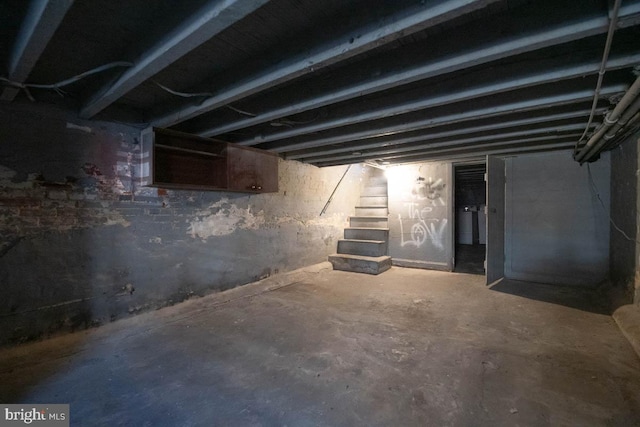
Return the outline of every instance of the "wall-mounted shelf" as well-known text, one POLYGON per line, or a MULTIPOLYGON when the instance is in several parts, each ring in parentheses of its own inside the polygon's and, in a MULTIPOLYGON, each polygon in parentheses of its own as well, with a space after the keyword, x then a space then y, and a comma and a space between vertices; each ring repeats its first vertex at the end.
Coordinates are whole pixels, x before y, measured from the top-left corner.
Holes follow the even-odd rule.
POLYGON ((253 148, 165 129, 154 128, 146 130, 142 133, 143 154, 143 170, 148 170, 148 176, 141 178, 142 184, 147 186, 177 189, 246 192, 255 193, 278 192, 278 156, 273 153, 253 148))

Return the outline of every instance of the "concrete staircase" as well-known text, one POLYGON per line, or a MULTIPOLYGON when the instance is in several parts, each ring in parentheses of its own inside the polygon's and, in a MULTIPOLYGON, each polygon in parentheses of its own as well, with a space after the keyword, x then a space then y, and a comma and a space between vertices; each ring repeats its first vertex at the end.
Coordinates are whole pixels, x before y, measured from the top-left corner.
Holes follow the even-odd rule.
POLYGON ((329 260, 332 264, 334 269, 339 270, 372 274, 379 274, 391 268, 391 259, 388 255, 388 213, 387 182, 382 170, 375 169, 371 171, 363 185, 359 205, 355 209, 355 216, 350 217, 350 226, 344 230, 344 238, 338 241, 337 254, 329 255, 329 260))

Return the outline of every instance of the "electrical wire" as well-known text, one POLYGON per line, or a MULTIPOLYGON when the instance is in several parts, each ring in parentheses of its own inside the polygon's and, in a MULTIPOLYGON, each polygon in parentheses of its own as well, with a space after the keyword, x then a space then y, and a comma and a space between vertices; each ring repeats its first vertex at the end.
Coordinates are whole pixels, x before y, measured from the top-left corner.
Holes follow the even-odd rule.
POLYGON ((156 81, 153 82, 162 89, 171 94, 174 95, 181 97, 189 98, 190 97, 209 97, 213 96, 213 94, 208 92, 190 93, 176 91, 165 86, 156 81))
POLYGON ((577 153, 578 147, 584 139, 589 131, 591 125, 595 115, 595 111, 599 100, 600 92, 604 76, 612 42, 618 19, 619 10, 621 5, 621 0, 616 0, 612 12, 604 50, 595 91, 593 99, 592 106, 588 121, 584 131, 582 135, 576 143, 574 147, 574 153, 577 153))
POLYGON ((24 83, 16 82, 4 77, 0 77, 0 81, 7 83, 10 86, 24 90, 31 101, 35 101, 28 88, 47 89, 55 90, 60 96, 64 96, 65 93, 61 88, 69 85, 91 75, 116 67, 129 67, 134 65, 133 63, 121 61, 117 61, 111 63, 105 64, 72 77, 52 84, 44 84, 24 83))
POLYGON ((256 117, 258 115, 245 111, 241 110, 230 105, 227 105, 225 106, 233 111, 234 111, 246 116, 252 117, 256 117))
POLYGON ((276 120, 270 123, 271 126, 276 127, 285 127, 292 128, 298 125, 311 123, 317 120, 320 116, 318 113, 315 117, 309 120, 305 121, 300 121, 292 120, 284 118, 282 119, 276 120))
POLYGON ((631 237, 615 223, 601 198, 600 194, 593 178, 589 163, 587 163, 587 167, 589 180, 592 187, 602 207, 604 212, 607 216, 610 223, 626 240, 634 242, 640 245, 640 241, 631 237))
MULTIPOLYGON (((187 98, 194 97, 211 97, 215 94, 208 92, 200 92, 192 93, 182 92, 176 91, 163 85, 156 81, 153 82, 162 89, 171 94, 174 95, 187 98)), ((241 110, 230 105, 226 105, 225 107, 240 114, 251 117, 256 117, 256 114, 241 110)))

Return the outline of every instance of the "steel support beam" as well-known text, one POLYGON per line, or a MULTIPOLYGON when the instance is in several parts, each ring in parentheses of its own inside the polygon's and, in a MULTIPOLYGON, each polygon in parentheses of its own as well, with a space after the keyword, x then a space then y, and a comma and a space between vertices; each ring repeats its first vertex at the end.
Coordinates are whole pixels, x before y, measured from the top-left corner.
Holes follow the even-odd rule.
POLYGON ((492 142, 474 146, 456 147, 452 147, 435 150, 422 151, 415 154, 407 154, 399 156, 386 156, 382 158, 385 160, 418 156, 424 154, 442 155, 454 152, 469 151, 484 153, 487 148, 500 147, 518 145, 522 148, 537 146, 546 145, 548 141, 562 141, 568 143, 574 141, 576 136, 580 136, 577 132, 568 134, 527 138, 518 138, 513 140, 507 141, 492 142))
POLYGON ((450 160, 464 159, 477 156, 496 155, 515 155, 524 153, 539 152, 545 151, 544 152, 560 150, 567 150, 571 148, 571 142, 546 143, 519 147, 516 145, 524 141, 515 141, 515 144, 507 145, 492 150, 464 153, 457 154, 452 153, 433 156, 427 156, 428 160, 432 161, 445 159, 450 160))
MULTIPOLYGON (((32 0, 15 42, 9 61, 7 79, 17 83, 24 83, 28 77, 41 55, 73 3, 73 0, 32 0)), ((21 89, 11 86, 6 86, 0 95, 0 101, 12 101, 21 89)))
MULTIPOLYGON (((262 113, 254 117, 196 132, 201 136, 209 137, 264 123, 336 103, 375 93, 429 78, 461 70, 500 59, 556 45, 607 32, 609 24, 608 18, 604 16, 600 18, 593 18, 533 34, 524 35, 518 38, 459 53, 455 56, 419 65, 401 73, 395 73, 375 80, 357 84, 314 98, 262 113)), ((619 15, 618 28, 633 25, 640 20, 640 2, 622 7, 619 15)), ((254 145, 269 141, 265 139, 253 139, 239 142, 243 145, 254 145)), ((176 124, 176 121, 161 120, 158 125, 176 124)))
POLYGON ((147 52, 143 53, 133 66, 123 73, 115 82, 104 87, 81 109, 80 116, 84 118, 91 118, 117 100, 128 92, 170 65, 217 34, 221 32, 265 4, 269 0, 228 0, 220 1, 216 0, 208 3, 184 22, 172 31, 147 52))
MULTIPOLYGON (((460 139, 438 143, 429 143, 417 145, 400 147, 396 147, 366 152, 359 155, 345 154, 327 157, 317 156, 302 160, 312 163, 328 161, 336 161, 352 159, 356 157, 366 160, 384 157, 389 158, 406 156, 406 154, 399 154, 425 150, 430 150, 435 148, 452 147, 468 144, 472 144, 504 138, 521 138, 534 137, 535 135, 554 134, 584 130, 585 125, 583 123, 532 129, 520 131, 501 133, 460 139)), ((598 124, 592 124, 593 127, 598 124)))
MULTIPOLYGON (((362 145, 348 146, 316 153, 301 153, 285 156, 289 159, 293 160, 302 158, 307 159, 335 154, 379 148, 383 146, 406 144, 469 134, 523 126, 544 124, 555 121, 565 120, 588 117, 591 110, 587 110, 573 111, 564 113, 541 116, 518 120, 507 121, 458 129, 444 132, 432 133, 406 138, 362 145)), ((445 142, 440 143, 436 143, 429 145, 432 147, 449 145, 445 142)), ((599 109, 596 113, 601 114, 605 109, 599 109)))
MULTIPOLYGON (((598 72, 600 64, 595 63, 577 65, 551 70, 538 74, 516 78, 482 86, 474 87, 455 92, 382 108, 350 116, 344 116, 336 119, 275 133, 264 137, 259 142, 270 142, 365 122, 377 119, 390 117, 421 110, 493 95, 519 89, 578 78, 598 72)), ((622 58, 610 61, 610 70, 632 66, 640 61, 640 53, 622 58)), ((312 143, 300 143, 295 149, 313 147, 312 143)))
MULTIPOLYGON (((531 107, 531 101, 527 101, 491 108, 484 109, 477 112, 467 112, 456 115, 457 119, 445 119, 449 122, 444 122, 439 118, 422 120, 406 123, 369 129, 359 132, 355 132, 317 139, 303 142, 309 147, 316 147, 324 145, 337 144, 344 142, 372 138, 430 128, 435 125, 444 124, 451 124, 469 117, 481 119, 499 112, 506 113, 519 109, 531 107)), ((640 53, 627 57, 623 60, 612 60, 610 70, 614 70, 623 67, 628 67, 634 64, 640 64, 640 53)), ((582 73, 586 68, 575 68, 567 70, 567 78, 572 78, 587 75, 582 73), (575 73, 571 73, 572 69, 575 73)), ((595 67, 589 74, 593 74, 598 72, 599 68, 598 64, 591 64, 595 67)), ((609 96, 613 94, 610 92, 600 94, 601 97, 609 96)), ((593 91, 590 91, 591 95, 591 99, 593 99, 593 91)), ((558 103, 558 99, 553 100, 558 103)))
POLYGON ((313 72, 330 65, 376 48, 400 38, 483 8, 500 0, 448 0, 408 15, 393 17, 387 22, 366 28, 359 31, 351 37, 333 41, 329 47, 325 45, 306 55, 296 58, 291 62, 282 66, 277 66, 263 73, 252 76, 236 86, 224 89, 217 95, 213 96, 196 106, 190 106, 157 118, 151 122, 153 126, 162 127, 171 126, 204 113, 313 72))
MULTIPOLYGON (((581 135, 577 133, 566 137, 538 138, 539 144, 518 146, 520 144, 533 142, 533 139, 516 140, 504 142, 497 148, 490 150, 486 150, 482 147, 470 152, 462 153, 460 149, 446 153, 431 154, 426 152, 419 154, 387 160, 387 158, 375 158, 386 163, 393 164, 415 163, 420 161, 453 160, 478 158, 482 159, 487 155, 495 154, 502 155, 513 155, 541 151, 563 150, 572 148, 575 140, 581 135), (563 142, 552 142, 542 143, 543 140, 550 141, 565 141, 563 142), (573 141, 568 139, 573 138, 573 141)), ((310 162, 319 167, 324 167, 342 165, 349 163, 358 163, 365 160, 359 160, 351 162, 310 162)))
MULTIPOLYGON (((593 99, 593 90, 585 90, 583 91, 536 99, 533 100, 501 105, 494 107, 486 108, 424 120, 425 124, 419 129, 427 129, 469 121, 487 119, 500 116, 504 114, 531 112, 543 109, 575 104, 581 102, 587 102, 593 99)), ((602 96, 609 96, 621 93, 625 88, 624 84, 608 88, 604 88, 601 92, 602 96)), ((380 142, 357 145, 360 149, 366 149, 380 147, 380 142)), ((343 152, 344 148, 334 148, 326 150, 322 150, 323 153, 332 154, 343 152)), ((290 155, 290 151, 285 151, 287 158, 292 159, 305 157, 303 153, 290 155)))

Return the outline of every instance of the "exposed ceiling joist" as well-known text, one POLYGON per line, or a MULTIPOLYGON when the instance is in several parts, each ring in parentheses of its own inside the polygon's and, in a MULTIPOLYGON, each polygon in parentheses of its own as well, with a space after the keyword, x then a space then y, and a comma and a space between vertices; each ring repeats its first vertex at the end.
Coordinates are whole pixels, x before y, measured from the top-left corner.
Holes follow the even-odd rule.
MULTIPOLYGON (((337 149, 329 150, 323 150, 322 153, 314 154, 299 154, 287 155, 287 159, 306 159, 313 162, 317 158, 333 154, 348 153, 370 149, 374 149, 382 144, 396 147, 402 144, 409 144, 417 142, 425 142, 431 140, 497 130, 526 126, 544 124, 556 121, 575 119, 582 118, 590 113, 590 110, 579 110, 563 113, 532 117, 524 119, 507 121, 463 128, 443 132, 429 133, 429 134, 391 140, 363 145, 349 145, 337 149)), ((451 145, 450 141, 430 144, 429 148, 451 145)), ((493 135, 494 139, 500 137, 500 135, 493 135)), ((605 110, 601 109, 596 112, 601 113, 605 110)))
MULTIPOLYGON (((536 34, 528 34, 517 38, 462 52, 442 59, 417 66, 409 70, 351 86, 323 95, 259 114, 255 117, 245 119, 197 132, 201 136, 210 137, 282 118, 365 95, 374 93, 478 65, 487 63, 498 59, 552 46, 594 35, 606 33, 608 29, 608 18, 601 18, 593 18, 552 29, 546 29, 536 34)), ((621 10, 618 26, 622 28, 640 21, 640 3, 628 5, 621 10)), ((266 137, 238 142, 243 145, 254 145, 273 140, 266 137)))
MULTIPOLYGON (((360 132, 345 133, 338 136, 320 138, 305 142, 310 147, 332 144, 369 138, 381 135, 387 135, 429 128, 438 124, 451 124, 467 118, 483 118, 500 113, 519 111, 528 108, 536 108, 540 105, 548 102, 557 105, 565 104, 566 100, 554 97, 537 100, 519 102, 480 110, 476 112, 470 111, 445 118, 432 118, 424 120, 368 129, 360 132)), ((600 64, 593 64, 565 69, 567 79, 593 74, 599 72, 600 64)), ((640 53, 610 60, 608 64, 609 70, 632 66, 640 63, 640 53)), ((612 88, 601 90, 601 98, 613 95, 612 88)), ((622 86, 616 86, 619 93, 627 89, 622 86)), ((593 98, 593 90, 589 92, 589 98, 593 98)))
MULTIPOLYGON (((475 159, 482 161, 486 155, 514 155, 535 152, 542 152, 558 150, 568 150, 572 148, 575 140, 580 134, 573 134, 560 138, 553 138, 539 139, 539 141, 548 141, 531 145, 521 146, 522 143, 532 142, 529 140, 517 140, 505 142, 497 148, 487 150, 484 145, 452 151, 448 151, 440 153, 429 153, 425 152, 408 157, 390 157, 373 159, 380 163, 385 164, 402 164, 416 162, 446 160, 444 161, 467 160, 471 161, 475 159)), ((321 162, 313 164, 320 167, 342 165, 346 162, 321 162)), ((350 163, 357 163, 362 160, 355 160, 350 163)))
MULTIPOLYGON (((74 0, 32 0, 25 18, 15 41, 8 63, 8 72, 7 79, 15 83, 21 84, 25 82, 44 50, 72 4, 74 0)), ((0 101, 12 101, 21 88, 14 86, 6 86, 0 95, 0 101)))
POLYGON ((399 16, 390 18, 384 25, 376 24, 354 33, 353 37, 333 41, 328 47, 324 46, 307 55, 293 59, 285 65, 276 67, 254 76, 235 86, 221 90, 220 93, 203 101, 199 105, 183 108, 152 120, 152 126, 163 127, 171 126, 217 108, 247 97, 256 93, 287 82, 380 46, 410 34, 436 25, 459 16, 475 11, 499 0, 448 0, 407 16, 403 13, 399 16))
POLYGON ((269 0, 231 0, 219 1, 215 0, 208 3, 186 21, 169 33, 152 48, 146 52, 136 61, 134 66, 125 71, 115 82, 104 87, 81 109, 80 116, 84 118, 91 118, 128 92, 170 65, 191 51, 265 4, 269 0))
MULTIPOLYGON (((547 136, 527 138, 521 138, 505 141, 491 142, 471 147, 467 146, 463 147, 449 147, 431 150, 423 152, 412 156, 428 156, 432 157, 445 155, 448 153, 459 153, 462 151, 474 151, 492 149, 490 150, 503 149, 508 146, 510 150, 523 149, 527 149, 533 147, 538 147, 548 146, 552 144, 571 142, 578 134, 573 132, 572 134, 551 136, 547 136)), ((400 158, 397 156, 388 156, 383 159, 390 160, 400 158)))
MULTIPOLYGON (((474 120, 490 119, 505 114, 529 112, 555 107, 569 105, 593 100, 593 90, 584 90, 576 92, 539 98, 518 102, 505 104, 438 117, 431 117, 427 119, 402 123, 389 126, 370 129, 364 131, 341 134, 337 136, 317 139, 309 142, 315 147, 320 147, 324 146, 369 139, 382 136, 396 135, 402 133, 461 123, 474 120)), ((624 84, 601 88, 600 97, 608 97, 622 93, 627 88, 624 84)), ((305 158, 304 154, 289 154, 291 147, 287 147, 287 157, 292 159, 305 158)), ((322 153, 331 154, 342 151, 341 147, 337 149, 325 149, 322 153)), ((369 145, 358 146, 364 148, 373 148, 379 144, 373 143, 369 145)))
POLYGON ((503 151, 555 149, 553 144, 575 144, 591 119, 602 121, 635 79, 633 69, 640 65, 640 0, 623 0, 621 8, 606 0, 379 0, 196 0, 180 5, 165 1, 130 0, 126 9, 106 0, 73 3, 69 0, 18 0, 4 3, 11 25, 0 27, 0 60, 7 64, 29 64, 21 57, 36 61, 21 82, 3 73, 4 95, 24 87, 34 92, 19 93, 13 102, 49 102, 87 116, 144 126, 152 125, 217 138, 278 153, 286 158, 322 166, 384 159, 392 163, 456 156, 465 161, 476 159, 488 150, 503 151), (100 79, 77 72, 97 64, 97 71, 119 59, 129 59, 126 70, 100 79), (45 10, 64 3, 69 12, 57 21, 45 10), (42 39, 47 27, 49 43, 39 43, 40 52, 29 46, 42 39), (80 110, 77 100, 89 100, 80 110))
MULTIPOLYGON (((498 139, 513 138, 529 138, 538 135, 542 136, 567 132, 575 132, 584 130, 585 125, 580 123, 578 124, 571 124, 532 129, 510 132, 465 138, 452 140, 441 143, 427 143, 418 145, 404 146, 390 146, 382 149, 365 152, 357 155, 347 154, 318 158, 309 159, 308 162, 314 163, 330 161, 344 161, 350 159, 369 160, 384 157, 388 158, 409 156, 414 152, 416 154, 429 152, 433 149, 443 147, 453 148, 460 145, 471 144, 477 144, 488 141, 494 141, 498 139)), ((592 124, 593 127, 598 124, 592 124)), ((428 137, 423 140, 427 141, 428 137)))
MULTIPOLYGON (((374 120, 426 109, 484 97, 488 97, 502 93, 519 89, 573 79, 597 72, 600 64, 592 63, 592 64, 567 67, 546 71, 541 73, 485 85, 464 89, 460 91, 404 103, 361 113, 307 126, 303 126, 268 136, 270 141, 293 137, 374 120)), ((281 152, 315 147, 314 142, 304 142, 285 145, 272 150, 276 152, 281 152)), ((610 62, 612 68, 619 63, 616 59, 610 62)), ((628 65, 628 57, 620 62, 628 65)), ((637 56, 633 54, 632 59, 637 56)))
POLYGON ((480 155, 484 159, 488 155, 512 156, 516 156, 520 154, 527 154, 539 152, 545 152, 563 150, 568 150, 572 148, 572 142, 560 142, 553 144, 547 144, 535 145, 521 148, 516 145, 514 146, 506 146, 491 150, 474 150, 468 153, 451 153, 442 155, 404 159, 400 162, 405 163, 408 161, 421 161, 454 160, 463 160, 476 158, 480 155))

